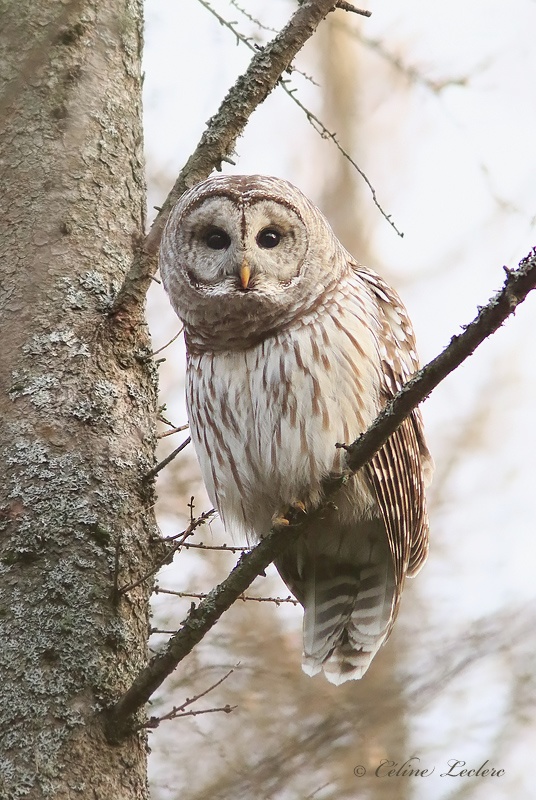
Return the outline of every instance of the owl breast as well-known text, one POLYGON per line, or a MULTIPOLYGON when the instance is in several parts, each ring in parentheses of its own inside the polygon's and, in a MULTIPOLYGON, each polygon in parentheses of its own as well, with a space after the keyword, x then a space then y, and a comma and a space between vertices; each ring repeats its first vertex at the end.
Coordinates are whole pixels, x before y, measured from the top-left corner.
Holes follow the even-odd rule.
MULTIPOLYGON (((300 501, 313 508, 320 501, 322 480, 331 473, 340 474, 344 467, 344 451, 335 447, 336 443, 353 441, 372 422, 379 408, 378 355, 373 308, 355 299, 355 291, 343 285, 339 289, 340 303, 330 298, 330 313, 322 308, 302 318, 300 322, 248 349, 235 352, 208 352, 189 356, 187 383, 187 400, 192 437, 210 498, 217 507, 227 529, 241 533, 254 540, 266 535, 271 527, 273 518, 293 502, 300 501)), ((343 502, 349 517, 370 516, 376 502, 363 478, 353 477, 343 502)), ((339 508, 340 517, 344 520, 345 508, 339 508)))

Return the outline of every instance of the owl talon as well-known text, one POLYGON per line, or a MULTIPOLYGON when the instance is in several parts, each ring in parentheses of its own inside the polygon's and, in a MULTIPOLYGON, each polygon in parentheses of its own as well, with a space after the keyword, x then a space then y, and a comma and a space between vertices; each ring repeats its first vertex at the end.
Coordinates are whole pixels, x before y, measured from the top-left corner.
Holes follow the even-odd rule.
MULTIPOLYGON (((272 526, 288 526, 292 524, 290 520, 286 518, 289 515, 296 515, 296 513, 305 514, 306 512, 306 508, 304 503, 300 501, 291 501, 283 512, 275 516, 272 520, 272 526)), ((296 522, 295 518, 293 521, 296 522)))
POLYGON ((293 510, 298 511, 305 514, 306 512, 306 508, 304 503, 300 501, 295 501, 290 504, 290 506, 293 510))

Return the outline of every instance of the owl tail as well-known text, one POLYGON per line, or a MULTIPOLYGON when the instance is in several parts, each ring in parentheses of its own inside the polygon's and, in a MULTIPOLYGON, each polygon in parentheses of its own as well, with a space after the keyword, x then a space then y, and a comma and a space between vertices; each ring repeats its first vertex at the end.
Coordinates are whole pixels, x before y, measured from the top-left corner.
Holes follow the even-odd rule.
POLYGON ((323 670, 328 681, 337 685, 349 680, 362 678, 374 656, 389 634, 395 610, 395 587, 389 560, 384 560, 380 563, 358 567, 354 564, 343 564, 328 556, 322 559, 315 559, 313 572, 308 574, 304 589, 304 615, 303 632, 304 650, 302 666, 305 673, 312 676, 323 670))

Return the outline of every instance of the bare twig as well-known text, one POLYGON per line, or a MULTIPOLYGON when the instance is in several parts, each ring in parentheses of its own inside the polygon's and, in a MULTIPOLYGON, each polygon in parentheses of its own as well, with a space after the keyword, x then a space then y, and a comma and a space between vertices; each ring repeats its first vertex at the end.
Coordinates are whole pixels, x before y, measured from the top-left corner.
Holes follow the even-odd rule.
POLYGON ((190 522, 193 523, 194 519, 195 501, 195 497, 192 495, 188 504, 187 504, 190 511, 190 522))
POLYGON ((223 614, 248 587, 258 575, 262 574, 271 562, 276 554, 282 552, 297 532, 286 526, 274 530, 247 554, 243 555, 228 577, 219 585, 209 593, 208 597, 196 607, 192 607, 179 631, 170 640, 163 651, 153 656, 147 666, 141 670, 130 688, 108 712, 108 733, 110 740, 120 740, 133 731, 131 717, 143 706, 163 681, 213 626, 223 614))
POLYGON ((151 577, 165 564, 170 562, 173 556, 180 548, 184 540, 194 532, 189 527, 182 534, 183 539, 178 541, 175 545, 165 552, 163 556, 154 563, 150 570, 146 572, 137 580, 121 587, 117 589, 117 595, 120 596, 126 594, 143 583, 151 577))
POLYGON ((163 413, 162 413, 165 408, 165 406, 163 406, 159 409, 158 414, 157 421, 161 422, 166 425, 167 425, 171 428, 177 427, 172 422, 165 417, 164 417, 163 413))
POLYGON ((465 76, 454 77, 435 80, 428 77, 415 67, 406 63, 398 56, 387 49, 381 40, 372 38, 362 35, 360 31, 345 26, 344 29, 346 33, 355 37, 366 47, 375 52, 386 62, 402 75, 406 77, 409 82, 421 84, 432 92, 438 94, 446 88, 453 86, 466 86, 469 79, 465 76))
POLYGON ((271 27, 264 25, 261 21, 254 17, 242 7, 238 4, 237 0, 230 0, 231 5, 235 7, 243 16, 253 23, 259 28, 266 31, 277 33, 277 30, 271 27))
POLYGON ((173 537, 162 540, 164 545, 168 542, 174 540, 175 544, 167 550, 163 556, 158 561, 153 564, 152 568, 136 581, 116 589, 116 597, 127 593, 141 584, 152 576, 165 564, 170 562, 177 551, 183 546, 186 539, 193 534, 198 527, 202 525, 216 512, 212 509, 203 513, 200 517, 193 519, 185 530, 173 537))
POLYGON ((378 200, 375 188, 366 174, 340 143, 335 132, 331 132, 318 117, 305 106, 297 97, 295 93, 296 89, 289 89, 287 85, 288 81, 282 79, 281 82, 282 87, 304 113, 309 121, 322 138, 331 140, 341 154, 354 168, 365 182, 371 193, 372 199, 375 205, 385 219, 392 227, 402 239, 404 235, 398 228, 388 213, 384 209, 378 200))
POLYGON ((176 457, 191 442, 191 437, 187 437, 172 453, 160 462, 153 468, 148 472, 145 478, 147 481, 153 478, 176 457))
MULTIPOLYGON (((199 3, 217 19, 221 26, 226 28, 231 31, 236 38, 237 44, 241 42, 247 46, 254 52, 258 49, 255 43, 251 38, 246 36, 238 31, 235 26, 237 22, 230 21, 221 16, 210 4, 207 0, 198 0, 199 3)), ((246 15, 251 21, 256 22, 260 27, 260 23, 241 9, 237 7, 239 11, 246 15)), ((276 29, 269 29, 273 32, 277 33, 276 29)))
MULTIPOLYGON (((289 595, 287 598, 273 597, 261 597, 242 594, 237 597, 237 600, 261 602, 268 602, 273 603, 278 606, 285 603, 289 603, 295 605, 299 605, 299 601, 289 595)), ((203 600, 208 597, 208 593, 183 592, 179 591, 164 589, 160 587, 155 587, 154 592, 156 594, 166 594, 176 596, 183 598, 191 598, 203 600)))
POLYGON ((140 727, 145 728, 157 728, 161 721, 205 714, 219 712, 230 713, 238 707, 236 706, 231 706, 228 704, 222 707, 216 707, 205 709, 193 710, 181 712, 177 709, 174 714, 173 711, 159 719, 151 717, 149 721, 140 727))
MULTIPOLYGON (((397 234, 402 238, 403 234, 394 223, 391 217, 384 209, 378 200, 375 188, 366 174, 340 143, 335 132, 331 132, 323 122, 299 100, 296 94, 296 88, 289 88, 289 81, 281 78, 279 83, 281 87, 295 104, 300 108, 316 132, 324 139, 332 141, 340 153, 352 166, 356 170, 370 190, 373 202, 386 221, 390 224, 397 234)), ((237 39, 256 53, 257 48, 251 40, 243 35, 235 28, 233 23, 226 20, 217 13, 206 0, 197 0, 217 18, 221 25, 229 29, 237 39)), ((307 79, 315 83, 309 76, 290 65, 287 72, 292 73, 297 72, 307 79)), ((350 10, 370 16, 370 12, 360 12, 348 3, 344 3, 344 10, 350 10)), ((343 8, 343 4, 336 3, 338 8, 343 8)))
MULTIPOLYGON (((242 556, 229 576, 195 607, 191 609, 179 631, 171 638, 164 651, 154 656, 146 667, 140 671, 132 686, 109 712, 109 734, 111 738, 121 738, 129 733, 129 717, 138 711, 176 666, 193 648, 215 624, 221 616, 267 567, 275 557, 280 556, 292 541, 307 530, 308 524, 323 512, 321 508, 306 515, 288 515, 290 525, 276 528, 253 549, 242 556)), ((419 403, 426 398, 435 387, 473 352, 483 340, 496 331, 536 285, 536 249, 522 261, 516 270, 506 270, 506 278, 503 288, 482 308, 474 321, 465 327, 463 333, 454 337, 444 351, 411 379, 393 399, 365 434, 350 446, 346 446, 350 468, 356 472, 379 450, 386 440, 419 403)), ((327 491, 334 491, 331 485, 327 491)))
POLYGON ((306 0, 294 13, 285 27, 267 46, 257 51, 245 73, 239 77, 222 102, 218 111, 210 120, 195 150, 181 171, 173 187, 154 221, 151 229, 140 248, 111 309, 110 318, 128 329, 138 317, 143 306, 145 295, 156 267, 157 253, 163 230, 173 206, 186 189, 206 178, 214 168, 219 169, 223 160, 232 158, 236 141, 243 131, 253 111, 262 103, 275 87, 284 71, 288 68, 297 53, 312 35, 322 20, 334 7, 333 0, 306 0))
POLYGON ((170 712, 159 717, 153 716, 149 718, 146 722, 139 726, 139 728, 147 728, 156 729, 164 720, 171 720, 188 716, 196 716, 202 714, 218 712, 230 713, 237 707, 228 705, 221 707, 216 707, 208 709, 195 710, 185 711, 186 708, 208 694, 220 685, 235 671, 231 669, 221 678, 205 690, 191 698, 187 698, 184 703, 179 706, 174 706, 170 712))
POLYGON ((183 326, 181 326, 180 330, 168 342, 158 349, 151 354, 152 358, 153 357, 160 353, 174 342, 175 342, 178 337, 182 334, 183 330, 183 326))
POLYGON ((169 430, 159 434, 157 438, 161 439, 169 436, 173 435, 178 432, 181 432, 189 428, 189 424, 184 424, 184 425, 173 427, 169 430))
POLYGON ((368 17, 372 16, 372 12, 370 11, 357 8, 350 3, 343 0, 337 0, 336 7, 343 10, 363 16, 368 17))
MULTIPOLYGON (((199 517, 195 518, 193 516, 193 509, 190 518, 190 523, 186 531, 165 538, 164 541, 167 542, 175 541, 179 539, 181 540, 180 547, 189 547, 190 545, 183 540, 187 537, 183 536, 188 530, 189 535, 201 525, 205 524, 212 516, 216 514, 216 510, 213 508, 202 513, 199 517)), ((193 497, 190 502, 190 504, 193 500, 193 497)))
POLYGON ((186 549, 190 549, 190 548, 206 550, 223 551, 227 551, 232 553, 249 551, 251 548, 244 546, 229 546, 225 544, 218 546, 206 545, 202 543, 186 543, 182 546, 186 549))

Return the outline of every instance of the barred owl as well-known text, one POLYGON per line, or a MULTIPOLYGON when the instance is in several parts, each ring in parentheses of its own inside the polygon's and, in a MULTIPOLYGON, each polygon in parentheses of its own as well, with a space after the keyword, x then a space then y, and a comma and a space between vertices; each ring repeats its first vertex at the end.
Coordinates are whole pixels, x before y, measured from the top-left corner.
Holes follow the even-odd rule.
MULTIPOLYGON (((184 194, 174 208, 164 231, 160 254, 161 275, 172 304, 184 325, 187 350, 187 405, 192 437, 208 493, 218 510, 227 531, 240 532, 253 542, 268 534, 275 519, 293 504, 312 509, 321 503, 323 479, 344 470, 344 451, 335 447, 336 442, 351 442, 369 426, 386 402, 419 366, 411 324, 399 297, 375 272, 361 265, 341 246, 321 212, 292 184, 271 176, 217 176, 207 179, 184 194)), ((415 575, 427 557, 428 527, 424 491, 433 464, 424 440, 420 412, 414 411, 365 468, 352 477, 317 521, 275 561, 278 572, 303 607, 303 670, 311 676, 322 670, 332 684, 361 677, 390 632, 396 616, 406 575, 415 575)))

